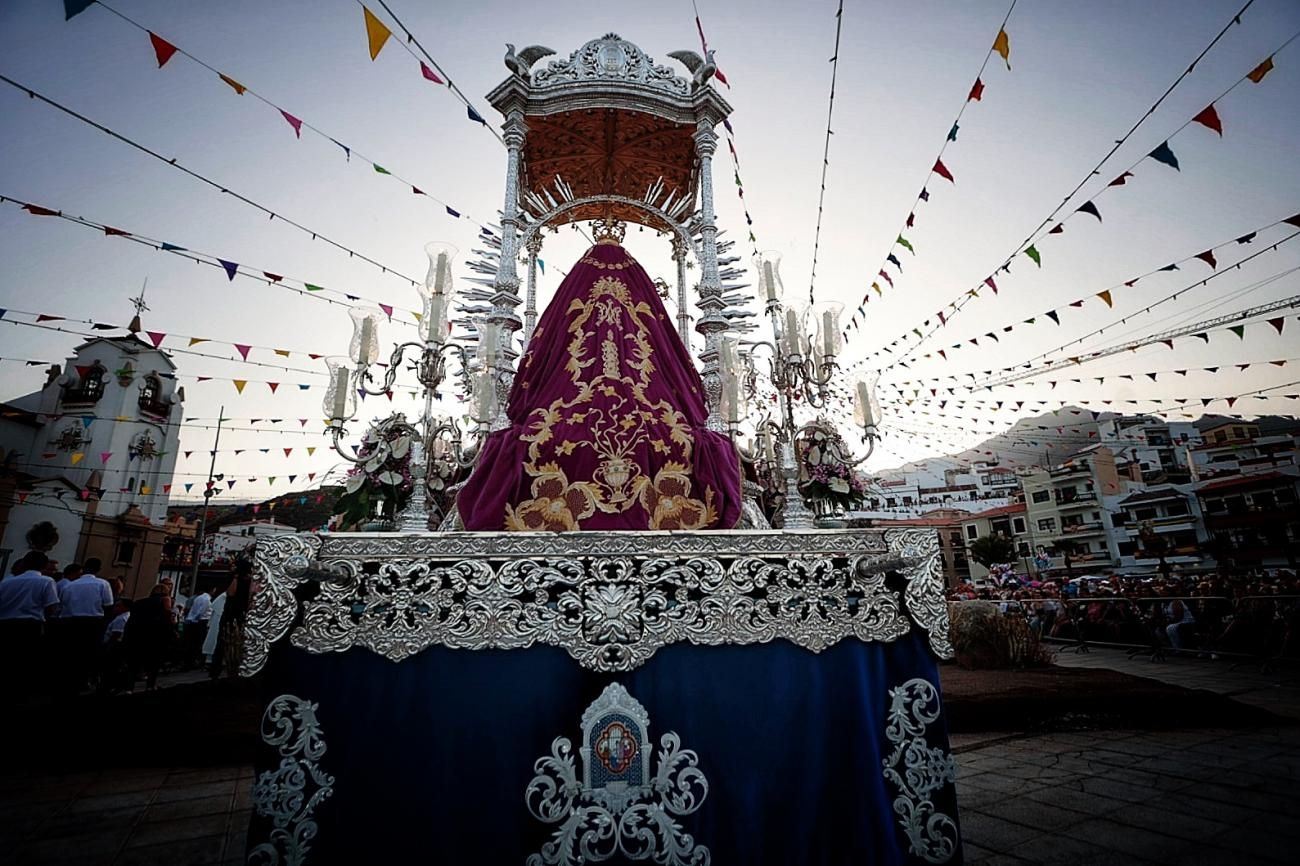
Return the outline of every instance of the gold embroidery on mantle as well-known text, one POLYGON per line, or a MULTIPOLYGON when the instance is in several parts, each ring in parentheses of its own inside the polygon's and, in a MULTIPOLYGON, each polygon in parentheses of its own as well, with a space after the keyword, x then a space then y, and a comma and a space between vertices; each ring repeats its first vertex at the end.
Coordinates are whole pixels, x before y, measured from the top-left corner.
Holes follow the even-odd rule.
MULTIPOLYGON (((578 392, 532 411, 521 440, 529 445, 524 470, 531 479, 530 498, 506 509, 506 530, 576 531, 582 521, 596 513, 619 514, 639 506, 648 514, 649 529, 702 529, 718 521, 714 490, 705 488, 703 500, 692 497, 691 467, 694 439, 685 417, 666 400, 651 402, 646 392, 656 371, 648 329, 653 311, 648 303, 634 303, 626 284, 616 276, 605 276, 596 281, 586 299, 574 299, 565 313, 574 316, 568 328, 567 358, 564 368, 578 392), (574 456, 586 448, 597 463, 589 480, 571 480, 554 459, 554 455, 574 456), (652 476, 637 460, 637 451, 644 447, 668 459, 652 476), (648 424, 667 428, 667 438, 649 435, 648 424), (603 408, 592 405, 596 393, 610 400, 603 408), (600 363, 589 353, 599 344, 600 363)), ((607 269, 622 269, 628 262, 607 269)))

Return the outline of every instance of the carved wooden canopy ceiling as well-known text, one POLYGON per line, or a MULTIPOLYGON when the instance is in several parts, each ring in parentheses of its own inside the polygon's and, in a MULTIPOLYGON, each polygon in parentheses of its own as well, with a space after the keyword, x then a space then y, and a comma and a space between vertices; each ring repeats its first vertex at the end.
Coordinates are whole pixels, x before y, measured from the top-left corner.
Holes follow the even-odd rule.
MULTIPOLYGON (((557 175, 568 184, 576 198, 598 195, 619 195, 638 200, 662 177, 664 192, 676 191, 675 200, 686 194, 693 199, 696 180, 694 141, 694 125, 676 123, 644 112, 611 108, 592 108, 542 115, 529 115, 521 172, 521 187, 542 194, 543 188, 552 188, 557 175)), ((660 228, 652 218, 627 206, 599 203, 569 211, 560 221, 580 221, 608 216, 660 228)), ((694 209, 694 201, 680 217, 684 220, 694 209)))

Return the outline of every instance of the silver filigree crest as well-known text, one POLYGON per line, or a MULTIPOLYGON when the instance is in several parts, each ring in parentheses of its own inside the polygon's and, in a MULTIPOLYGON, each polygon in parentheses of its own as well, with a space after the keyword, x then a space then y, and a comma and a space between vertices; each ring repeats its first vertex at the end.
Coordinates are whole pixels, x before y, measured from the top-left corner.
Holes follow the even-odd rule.
POLYGON ((925 738, 926 728, 938 719, 941 709, 939 694, 935 686, 924 678, 914 678, 889 691, 890 705, 885 735, 895 748, 883 761, 883 776, 899 791, 892 804, 899 823, 908 839, 911 853, 930 863, 944 863, 952 858, 960 844, 956 823, 950 816, 938 811, 932 799, 934 792, 954 783, 956 774, 955 762, 947 750, 929 746, 925 738))
POLYGON ((649 860, 661 866, 710 866, 711 852, 685 831, 676 819, 698 811, 709 791, 695 751, 681 749, 680 737, 672 731, 661 736, 656 771, 650 773, 649 715, 621 684, 611 683, 583 714, 582 722, 581 772, 575 766, 572 743, 562 736, 552 741, 551 754, 538 759, 533 766, 537 774, 526 788, 525 801, 530 813, 545 824, 560 824, 540 851, 527 858, 527 866, 570 866, 606 860, 618 853, 633 861, 649 860))
POLYGON ((884 537, 890 549, 913 561, 915 565, 908 573, 908 580, 904 594, 904 601, 908 612, 916 623, 926 631, 932 651, 941 658, 951 658, 953 654, 949 633, 949 617, 943 575, 943 565, 936 532, 932 529, 894 529, 885 531, 884 537))
POLYGON ((676 75, 670 67, 657 64, 637 46, 612 32, 598 39, 590 41, 569 55, 568 59, 551 61, 545 68, 532 70, 531 83, 535 89, 564 83, 591 80, 633 82, 679 95, 689 95, 691 91, 690 82, 676 75))
POLYGON ((259 816, 270 819, 272 827, 268 840, 256 846, 248 854, 248 864, 299 866, 305 862, 318 829, 314 816, 316 807, 333 793, 334 778, 320 768, 319 761, 327 750, 316 714, 317 704, 287 693, 271 701, 264 714, 261 726, 262 739, 267 744, 277 748, 281 758, 277 768, 260 773, 253 786, 252 796, 254 809, 259 816))

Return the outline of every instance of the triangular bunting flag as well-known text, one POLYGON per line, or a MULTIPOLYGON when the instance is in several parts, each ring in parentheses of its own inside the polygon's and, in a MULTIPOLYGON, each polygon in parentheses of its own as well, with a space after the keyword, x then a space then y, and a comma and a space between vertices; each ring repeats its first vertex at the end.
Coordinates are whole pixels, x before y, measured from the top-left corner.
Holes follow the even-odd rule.
POLYGON ((280 112, 284 118, 295 130, 296 137, 301 138, 301 134, 302 120, 287 112, 288 111, 281 110, 280 112))
POLYGON ((155 53, 159 68, 162 68, 172 57, 177 52, 177 47, 153 33, 152 31, 147 31, 155 53))
POLYGON ((486 126, 486 122, 472 106, 467 104, 466 106, 468 119, 486 126))
POLYGON ((1114 307, 1110 290, 1104 290, 1104 291, 1097 293, 1096 296, 1105 302, 1108 307, 1114 307))
POLYGON ((1180 170, 1179 162, 1166 141, 1149 153, 1148 156, 1163 164, 1170 166, 1176 170, 1180 170))
POLYGON ((1207 263, 1213 269, 1217 269, 1217 261, 1212 250, 1208 250, 1197 255, 1194 257, 1207 263))
POLYGON ((1278 317, 1267 320, 1270 325, 1274 327, 1280 335, 1283 331, 1285 319, 1282 317, 1278 317))
POLYGON ((900 234, 896 240, 896 244, 902 246, 914 254, 915 254, 915 250, 910 242, 900 234))
POLYGON ((942 177, 949 180, 951 182, 955 183, 955 179, 951 173, 943 163, 941 159, 937 159, 932 171, 942 177))
POLYGON ((1007 66, 1010 71, 1009 54, 1010 50, 1008 33, 1003 29, 999 31, 991 49, 1002 57, 1007 66))
POLYGON ((446 84, 427 64, 422 61, 420 63, 422 77, 436 84, 446 84))
POLYGON ((71 19, 82 12, 95 2, 95 0, 64 0, 65 14, 65 21, 71 19))
POLYGON ((1058 325, 1060 325, 1060 321, 1059 316, 1055 310, 1049 311, 1045 314, 1051 319, 1058 325))
POLYGON ((1041 268, 1041 256, 1034 245, 1031 245, 1024 250, 1025 254, 1035 262, 1037 266, 1041 268))
POLYGON ((1247 78, 1253 83, 1260 83, 1263 79, 1274 67, 1272 55, 1262 62, 1249 73, 1247 74, 1247 78))
POLYGON ((1092 201, 1088 201, 1079 207, 1076 212, 1090 214, 1097 218, 1100 223, 1102 220, 1101 214, 1096 206, 1092 201))
POLYGON ((984 89, 984 85, 981 79, 977 78, 968 95, 968 101, 981 101, 984 89))
POLYGON ((242 394, 243 391, 247 383, 247 380, 242 380, 236 379, 232 380, 235 387, 238 393, 242 394))
POLYGON ((251 345, 237 344, 232 344, 236 349, 244 360, 246 360, 251 349, 251 345))
POLYGON ((221 80, 229 86, 239 95, 243 95, 246 91, 246 87, 232 78, 224 74, 218 73, 221 80))
POLYGON ((363 6, 363 12, 368 41, 368 46, 371 59, 375 60, 392 33, 386 24, 374 15, 367 7, 363 6))
POLYGON ((238 272, 239 264, 221 259, 217 259, 227 274, 230 281, 233 281, 238 272))
POLYGON ((1229 329, 1240 338, 1244 340, 1244 326, 1238 325, 1230 326, 1229 329))
POLYGON ((147 335, 155 348, 158 348, 167 335, 161 332, 146 331, 147 335))
POLYGON ((1201 124, 1215 131, 1222 137, 1223 131, 1220 119, 1214 105, 1210 104, 1193 118, 1193 121, 1201 124))

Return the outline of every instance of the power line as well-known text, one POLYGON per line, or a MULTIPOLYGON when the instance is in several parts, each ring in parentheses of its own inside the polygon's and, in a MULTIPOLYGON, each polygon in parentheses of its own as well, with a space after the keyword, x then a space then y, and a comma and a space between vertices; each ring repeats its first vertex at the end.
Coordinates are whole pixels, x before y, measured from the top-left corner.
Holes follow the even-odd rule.
POLYGON ((833 133, 832 124, 842 24, 843 0, 839 0, 836 15, 836 29, 833 55, 831 59, 832 69, 828 106, 827 125, 824 145, 823 160, 813 250, 809 290, 809 306, 814 303, 814 291, 825 195, 827 175, 829 163, 829 149, 831 137, 833 133))
POLYGON ((96 121, 53 99, 40 94, 31 88, 0 73, 0 80, 25 93, 32 99, 38 100, 183 173, 266 214, 273 220, 278 218, 283 222, 311 236, 313 240, 320 240, 358 259, 405 280, 413 286, 417 285, 417 281, 397 270, 368 257, 325 235, 278 213, 250 198, 180 164, 176 158, 169 159, 156 151, 96 121))

